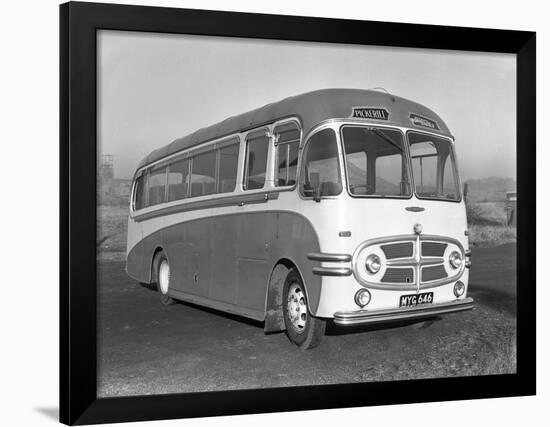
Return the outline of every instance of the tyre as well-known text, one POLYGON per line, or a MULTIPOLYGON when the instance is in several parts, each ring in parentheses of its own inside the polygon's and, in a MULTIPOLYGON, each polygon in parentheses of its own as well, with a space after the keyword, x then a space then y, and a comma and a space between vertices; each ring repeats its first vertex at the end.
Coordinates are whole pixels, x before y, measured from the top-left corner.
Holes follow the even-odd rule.
POLYGON ((160 251, 155 257, 153 264, 154 266, 154 277, 158 293, 159 293, 161 303, 165 305, 170 305, 176 303, 176 301, 168 295, 170 283, 170 265, 168 260, 166 256, 163 251, 160 251))
POLYGON ((307 298, 302 280, 299 274, 294 269, 290 269, 285 281, 283 296, 283 310, 286 333, 290 341, 302 349, 309 349, 318 346, 321 342, 324 336, 326 325, 325 320, 311 316, 309 312, 307 298))

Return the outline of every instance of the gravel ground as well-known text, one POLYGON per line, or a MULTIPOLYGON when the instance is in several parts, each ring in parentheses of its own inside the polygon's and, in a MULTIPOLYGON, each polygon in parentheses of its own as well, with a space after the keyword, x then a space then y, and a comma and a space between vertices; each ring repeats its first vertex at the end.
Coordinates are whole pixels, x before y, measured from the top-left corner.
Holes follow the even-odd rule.
POLYGON ((104 260, 99 261, 98 393, 101 397, 252 388, 377 381, 506 373, 516 372, 515 336, 516 328, 515 303, 515 245, 510 244, 492 248, 474 248, 469 295, 476 300, 476 308, 472 311, 451 314, 428 321, 377 326, 346 328, 330 326, 322 346, 309 351, 300 351, 288 341, 284 333, 265 335, 260 323, 182 303, 162 307, 155 292, 137 283, 125 275, 124 262, 104 260))

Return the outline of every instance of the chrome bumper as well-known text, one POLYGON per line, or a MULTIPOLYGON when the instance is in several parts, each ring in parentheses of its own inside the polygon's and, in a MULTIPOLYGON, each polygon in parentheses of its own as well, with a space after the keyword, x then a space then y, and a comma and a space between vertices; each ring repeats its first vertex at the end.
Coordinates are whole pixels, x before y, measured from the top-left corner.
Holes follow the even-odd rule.
POLYGON ((468 310, 473 308, 473 299, 469 297, 446 303, 426 305, 421 305, 413 307, 370 311, 364 310, 341 312, 334 313, 334 322, 338 325, 351 325, 377 323, 382 322, 404 320, 420 318, 461 311, 468 310))

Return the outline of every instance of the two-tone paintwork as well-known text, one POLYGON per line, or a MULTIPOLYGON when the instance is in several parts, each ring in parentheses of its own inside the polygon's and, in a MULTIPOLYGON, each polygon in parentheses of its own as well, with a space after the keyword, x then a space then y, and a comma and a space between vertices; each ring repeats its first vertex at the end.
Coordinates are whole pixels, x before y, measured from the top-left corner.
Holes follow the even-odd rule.
MULTIPOLYGON (((342 184, 346 182, 340 128, 344 123, 384 127, 400 130, 404 135, 410 129, 454 140, 441 118, 423 106, 387 94, 370 91, 328 90, 301 95, 302 99, 296 97, 236 117, 182 139, 154 152, 143 161, 136 172, 200 145, 201 136, 208 145, 228 137, 240 139, 237 185, 234 193, 196 197, 130 212, 128 224, 128 252, 127 273, 141 282, 151 282, 152 261, 156 251, 163 250, 168 256, 172 271, 169 294, 176 298, 265 321, 267 330, 282 329, 281 321, 273 325, 268 314, 278 310, 280 289, 268 286, 278 265, 291 266, 297 270, 304 281, 310 314, 325 318, 335 318, 335 313, 352 312, 360 309, 354 301, 354 294, 365 285, 373 295, 368 310, 394 310, 398 305, 400 295, 411 293, 409 289, 380 289, 361 282, 353 274, 335 275, 319 273, 325 270, 352 270, 357 250, 366 240, 391 238, 397 235, 414 236, 414 224, 422 224, 423 233, 445 239, 452 238, 463 253, 469 248, 464 201, 454 202, 418 199, 415 195, 402 199, 352 197, 345 187, 339 195, 323 198, 320 203, 302 196, 296 186, 281 188, 274 186, 275 141, 271 140, 265 186, 262 190, 244 191, 242 185, 244 151, 247 133, 257 130, 254 124, 270 133, 280 120, 295 120, 303 130, 299 162, 300 166, 304 143, 312 134, 327 128, 333 129, 337 137, 342 184), (348 118, 356 105, 368 105, 388 109, 388 121, 348 118), (408 119, 411 111, 437 122, 440 130, 435 131, 416 126, 408 119), (341 260, 323 260, 310 254, 340 254, 341 260)), ((451 282, 430 289, 434 294, 434 305, 448 303, 457 300, 453 293, 454 279, 468 284, 468 269, 463 269, 451 282)))

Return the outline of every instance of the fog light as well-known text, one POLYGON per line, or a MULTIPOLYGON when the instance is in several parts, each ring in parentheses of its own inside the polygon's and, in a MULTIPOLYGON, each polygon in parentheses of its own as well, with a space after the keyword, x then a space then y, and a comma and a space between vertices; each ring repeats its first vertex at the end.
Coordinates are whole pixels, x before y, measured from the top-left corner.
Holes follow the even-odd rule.
POLYGON ((369 291, 365 289, 360 289, 355 295, 355 301, 358 306, 363 307, 369 304, 369 303, 371 299, 371 295, 369 291))
POLYGON ((460 281, 459 281, 455 283, 453 291, 454 291, 454 294, 457 298, 463 295, 465 291, 465 284, 460 281))
POLYGON ((366 268, 369 272, 373 274, 377 273, 380 269, 381 265, 380 257, 378 255, 374 254, 370 254, 367 258, 365 262, 366 268))
POLYGON ((458 251, 454 251, 450 254, 449 258, 449 262, 452 267, 456 269, 460 267, 461 267, 463 261, 462 256, 458 251))

